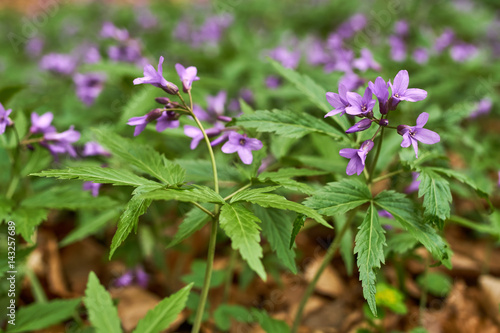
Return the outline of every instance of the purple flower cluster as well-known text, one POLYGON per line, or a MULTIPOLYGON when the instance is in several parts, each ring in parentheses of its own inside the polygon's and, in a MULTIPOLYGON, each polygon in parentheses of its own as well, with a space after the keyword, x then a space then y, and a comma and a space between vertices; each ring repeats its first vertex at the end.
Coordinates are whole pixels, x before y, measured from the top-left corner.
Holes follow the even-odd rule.
POLYGON ((194 48, 199 48, 205 45, 212 46, 216 46, 219 42, 224 32, 233 22, 233 17, 227 14, 226 15, 212 16, 208 16, 203 24, 199 27, 194 26, 189 19, 184 19, 179 22, 173 33, 174 37, 180 40, 188 43, 194 48))
POLYGON ((144 59, 142 56, 141 47, 139 41, 130 37, 128 30, 118 28, 110 22, 105 22, 102 27, 100 34, 101 38, 108 38, 113 39, 119 43, 117 45, 113 45, 108 48, 108 56, 112 61, 133 63, 138 64, 144 64, 144 59))
POLYGON ((5 110, 4 106, 0 103, 0 134, 4 134, 7 126, 9 126, 13 125, 13 121, 9 118, 9 116, 12 111, 11 109, 5 110))
POLYGON ((147 288, 150 278, 150 277, 144 270, 140 265, 134 269, 128 270, 114 281, 114 285, 117 287, 125 287, 135 283, 143 288, 147 288))
POLYGON ((346 133, 352 133, 367 130, 374 123, 380 127, 371 139, 364 141, 359 149, 347 148, 340 150, 340 156, 350 159, 346 171, 347 175, 360 174, 364 171, 366 155, 372 150, 374 145, 373 141, 381 127, 396 129, 403 138, 401 146, 406 147, 412 145, 418 159, 418 141, 425 144, 433 144, 439 142, 440 138, 438 134, 423 127, 428 119, 428 114, 424 112, 418 117, 416 126, 400 125, 396 127, 388 126, 389 122, 387 118, 389 112, 397 109, 398 104, 402 101, 416 102, 427 98, 427 91, 417 88, 409 88, 409 76, 407 70, 400 70, 392 81, 385 82, 383 78, 377 77, 375 82, 369 82, 362 96, 349 90, 345 85, 339 82, 339 93, 327 92, 326 99, 334 109, 326 114, 325 118, 339 114, 342 115, 346 113, 352 116, 363 118, 347 130, 346 133), (373 110, 378 99, 380 118, 375 117, 373 110), (374 94, 377 100, 373 99, 374 94))

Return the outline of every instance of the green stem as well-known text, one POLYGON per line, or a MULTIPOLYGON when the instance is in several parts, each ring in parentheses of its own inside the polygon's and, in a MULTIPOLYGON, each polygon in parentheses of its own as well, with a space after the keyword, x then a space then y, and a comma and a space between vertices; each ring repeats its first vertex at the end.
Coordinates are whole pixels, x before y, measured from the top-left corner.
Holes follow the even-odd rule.
MULTIPOLYGON (((198 333, 200 329, 203 318, 204 311, 209 291, 215 253, 219 210, 219 205, 215 205, 214 214, 213 213, 214 218, 211 223, 211 227, 207 257, 207 268, 205 274, 204 281, 196 314, 191 333, 198 333)), ((219 193, 219 187, 217 169, 214 153, 209 139, 203 126, 190 107, 189 109, 179 92, 178 95, 183 103, 190 112, 193 118, 197 124, 203 135, 209 152, 213 171, 214 185, 214 189, 216 193, 219 193)), ((191 101, 192 99, 190 91, 188 91, 191 101)))
POLYGON ((373 179, 372 182, 373 183, 375 183, 398 174, 403 172, 403 170, 401 169, 387 174, 373 179))
POLYGON ((231 253, 228 266, 227 269, 227 276, 226 278, 224 290, 222 304, 226 303, 228 299, 230 294, 230 290, 233 278, 234 270, 234 268, 236 264, 238 253, 237 251, 231 250, 231 253))
POLYGON ((309 298, 312 294, 319 279, 321 275, 325 269, 330 263, 337 250, 344 235, 349 229, 351 223, 355 216, 358 209, 354 209, 351 213, 348 219, 342 228, 339 233, 337 233, 333 241, 328 248, 326 253, 318 270, 314 276, 312 281, 309 283, 303 296, 300 302, 297 313, 294 320, 292 328, 291 333, 297 333, 302 317, 305 306, 309 298))
POLYGON ((248 184, 242 187, 229 195, 224 198, 224 201, 226 201, 233 197, 234 196, 238 193, 245 190, 245 189, 249 188, 252 184, 250 184, 252 183, 248 184))
POLYGON ((207 214, 213 218, 215 218, 215 215, 209 210, 204 207, 198 203, 196 202, 192 202, 194 205, 207 214))
POLYGON ((383 140, 385 127, 382 127, 382 129, 380 133, 380 139, 378 143, 376 154, 372 163, 371 166, 369 177, 367 183, 371 184, 374 171, 379 157, 383 140))

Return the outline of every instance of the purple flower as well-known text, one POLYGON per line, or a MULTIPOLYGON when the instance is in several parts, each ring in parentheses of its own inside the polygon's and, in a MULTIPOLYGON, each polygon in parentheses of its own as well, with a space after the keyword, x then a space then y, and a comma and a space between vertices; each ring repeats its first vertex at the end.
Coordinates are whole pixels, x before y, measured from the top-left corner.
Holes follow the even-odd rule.
POLYGON ((125 287, 131 285, 134 279, 133 271, 130 270, 126 272, 121 276, 119 277, 114 281, 114 285, 117 287, 125 287))
POLYGON ((37 57, 41 54, 44 44, 44 43, 43 39, 39 38, 32 38, 26 43, 25 50, 26 54, 32 58, 37 57))
POLYGON ((129 38, 129 34, 127 30, 125 29, 120 29, 118 28, 110 22, 105 22, 102 27, 100 34, 101 37, 106 38, 111 38, 115 39, 119 41, 124 41, 128 39, 129 38))
MULTIPOLYGON (((185 135, 192 138, 190 146, 191 149, 194 150, 203 138, 203 134, 199 128, 188 125, 184 125, 184 131, 185 135)), ((206 129, 206 133, 208 137, 214 137, 222 133, 223 125, 217 122, 214 127, 206 129)), ((226 140, 229 134, 227 132, 222 134, 222 136, 211 142, 211 145, 214 146, 226 140)))
POLYGON ((221 116, 224 112, 225 108, 224 106, 226 102, 227 96, 227 95, 226 91, 220 91, 217 95, 213 96, 208 96, 206 97, 207 103, 207 110, 210 115, 210 116, 214 117, 221 116))
POLYGON ((372 140, 364 141, 359 149, 345 148, 340 150, 339 154, 343 157, 350 159, 346 169, 346 175, 352 175, 356 174, 359 175, 364 171, 366 157, 369 151, 373 148, 374 144, 372 140))
POLYGON ((131 126, 136 126, 134 133, 134 137, 140 134, 145 128, 147 124, 161 117, 163 113, 162 109, 156 108, 158 109, 154 109, 147 114, 143 116, 139 117, 134 117, 130 118, 127 124, 131 126))
POLYGON ((160 56, 158 66, 157 72, 151 64, 147 64, 144 68, 144 77, 140 78, 137 78, 133 80, 134 85, 141 84, 150 84, 156 87, 161 88, 166 92, 173 95, 177 94, 179 89, 176 85, 172 83, 167 81, 163 76, 163 70, 162 65, 164 60, 164 56, 160 56))
POLYGON ((158 20, 153 14, 149 8, 145 7, 140 7, 142 8, 138 8, 138 10, 136 13, 136 21, 142 28, 146 29, 150 29, 156 27, 158 24, 158 20))
POLYGON ((101 56, 99 51, 97 47, 93 45, 90 45, 84 52, 83 58, 83 62, 91 64, 99 62, 101 60, 101 56))
POLYGON ((370 87, 366 87, 363 97, 356 93, 352 92, 346 92, 347 99, 350 105, 350 106, 345 109, 346 113, 350 115, 354 115, 369 116, 369 114, 372 110, 376 102, 376 101, 372 99, 372 92, 370 87))
POLYGON ((103 185, 99 183, 95 183, 91 181, 87 181, 83 183, 83 190, 87 191, 91 191, 92 195, 92 196, 97 197, 99 193, 99 189, 103 185))
POLYGON ((273 59, 277 60, 279 62, 286 68, 295 69, 298 65, 301 56, 300 51, 293 51, 295 52, 290 51, 283 47, 277 47, 269 52, 269 56, 273 59))
POLYGON ((362 79, 357 75, 353 72, 347 72, 339 81, 339 85, 341 84, 345 86, 349 92, 350 91, 356 90, 364 84, 364 80, 362 79))
POLYGON ((334 116, 339 113, 343 116, 346 112, 346 108, 350 106, 349 102, 348 102, 346 94, 347 93, 347 89, 343 84, 339 84, 339 94, 331 92, 326 92, 326 98, 329 103, 334 109, 326 114, 324 117, 334 116))
POLYGON ((353 36, 355 32, 362 30, 366 25, 367 21, 366 17, 362 14, 355 14, 354 16, 350 17, 347 21, 340 25, 338 29, 337 30, 338 35, 342 38, 344 39, 349 38, 353 36))
POLYGON ((412 172, 412 180, 411 184, 407 187, 405 188, 404 192, 408 194, 411 193, 415 192, 419 190, 419 186, 421 181, 417 180, 420 174, 417 172, 412 172))
POLYGON ((110 46, 108 49, 108 55, 111 60, 118 62, 139 63, 142 61, 141 50, 139 45, 137 41, 133 40, 129 40, 126 44, 110 46))
POLYGON ((408 22, 404 20, 400 20, 396 22, 394 26, 394 32, 397 36, 404 37, 408 34, 409 28, 408 22))
POLYGON ((156 129, 159 133, 163 131, 167 128, 175 128, 179 127, 179 115, 174 111, 164 111, 161 116, 157 119, 156 129))
POLYGON ((379 212, 378 210, 378 214, 381 218, 382 217, 390 219, 394 219, 393 215, 387 211, 385 210, 380 210, 379 212))
POLYGON ((11 126, 13 123, 9 116, 12 111, 11 109, 5 110, 5 109, 1 103, 0 104, 0 134, 6 133, 5 132, 7 126, 11 126))
POLYGON ((92 73, 82 74, 78 73, 72 78, 76 86, 76 93, 79 98, 82 102, 88 106, 92 105, 103 89, 105 80, 105 75, 98 73, 92 73))
POLYGON ((321 41, 316 38, 315 38, 307 45, 306 52, 306 60, 308 64, 315 66, 319 65, 324 64, 328 61, 329 57, 329 56, 325 51, 321 41))
POLYGON ((417 140, 425 144, 432 144, 436 143, 440 141, 440 136, 435 132, 422 128, 427 122, 429 116, 427 112, 422 112, 417 119, 416 126, 400 125, 397 128, 397 133, 403 136, 403 140, 400 146, 405 148, 410 146, 410 143, 413 147, 417 158, 418 158, 418 145, 417 140))
POLYGON ((149 281, 150 277, 149 276, 140 265, 135 270, 135 279, 138 285, 142 287, 143 288, 147 288, 149 281))
POLYGON ((264 146, 260 140, 253 138, 249 138, 245 135, 240 134, 235 132, 230 132, 229 136, 229 140, 223 145, 221 149, 223 153, 229 154, 237 152, 240 158, 244 164, 251 164, 253 160, 253 156, 251 151, 255 150, 259 150, 264 146))
POLYGON ((371 127, 372 122, 370 119, 366 118, 357 123, 353 126, 349 128, 346 132, 347 133, 352 133, 366 130, 367 129, 371 127))
POLYGON ((100 155, 108 157, 112 155, 107 151, 98 143, 97 142, 91 141, 92 142, 88 142, 84 145, 84 149, 82 155, 85 156, 95 156, 100 155))
POLYGON ((455 35, 452 29, 446 29, 435 41, 434 46, 434 50, 439 54, 453 42, 455 35))
POLYGON ((374 84, 371 80, 368 84, 368 86, 378 99, 380 112, 382 114, 387 114, 388 110, 388 100, 389 96, 388 87, 388 83, 385 82, 382 77, 377 77, 374 84))
POLYGON ((66 54, 51 53, 46 55, 41 59, 40 64, 40 69, 47 70, 51 72, 59 74, 68 75, 72 74, 76 67, 77 63, 76 59, 73 56, 66 54))
POLYGON ((377 71, 380 71, 381 67, 380 66, 373 58, 372 54, 368 49, 364 48, 361 51, 361 57, 353 61, 353 67, 358 69, 363 72, 371 68, 377 71))
POLYGON ((52 132, 44 134, 44 139, 40 144, 48 148, 50 152, 54 155, 65 153, 68 153, 70 156, 75 157, 77 156, 75 150, 71 144, 79 140, 81 136, 79 132, 74 130, 74 126, 70 126, 70 127, 67 131, 60 133, 52 132))
POLYGON ((409 76, 407 70, 400 70, 394 79, 394 85, 389 81, 392 93, 390 109, 394 111, 396 107, 401 100, 413 102, 421 101, 427 97, 427 93, 424 89, 412 88, 408 89, 409 81, 409 76))
POLYGON ((30 133, 35 134, 41 133, 42 134, 53 132, 57 131, 56 130, 54 126, 50 126, 53 119, 53 114, 52 112, 48 112, 40 116, 36 113, 34 111, 31 115, 31 122, 32 124, 30 128, 30 133))
POLYGON ((424 48, 417 48, 413 53, 413 58, 417 64, 424 64, 428 62, 429 56, 428 51, 424 48))
POLYGON ((391 49, 391 56, 392 60, 399 62, 404 61, 406 57, 406 45, 404 41, 400 37, 396 36, 390 36, 389 38, 389 42, 391 49))
POLYGON ((475 109, 469 116, 469 118, 473 119, 478 117, 479 116, 487 114, 490 112, 493 104, 491 99, 487 98, 484 98, 480 100, 475 109))
POLYGON ((183 91, 187 93, 191 88, 193 81, 196 81, 200 79, 197 75, 197 68, 193 66, 188 67, 186 68, 182 65, 178 63, 175 66, 177 72, 183 85, 183 91))
POLYGON ((266 77, 265 82, 266 87, 273 90, 278 88, 281 84, 281 78, 271 75, 266 77))
POLYGON ((451 58, 457 62, 463 62, 471 58, 476 55, 477 51, 477 49, 475 45, 464 43, 458 43, 460 44, 453 45, 450 50, 450 54, 451 58))

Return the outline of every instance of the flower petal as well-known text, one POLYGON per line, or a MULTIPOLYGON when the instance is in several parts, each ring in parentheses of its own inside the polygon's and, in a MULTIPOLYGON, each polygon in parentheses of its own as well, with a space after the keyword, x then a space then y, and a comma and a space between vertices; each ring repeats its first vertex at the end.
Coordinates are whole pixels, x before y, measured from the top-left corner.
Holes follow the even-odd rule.
POLYGON ((411 143, 415 152, 416 158, 418 158, 418 141, 412 138, 411 141, 411 143))
POLYGON ((357 156, 358 149, 346 148, 339 150, 339 155, 343 157, 351 159, 352 158, 356 156, 357 156))
POLYGON ((395 77, 394 82, 392 88, 392 92, 393 96, 396 93, 401 94, 408 88, 409 82, 409 76, 407 70, 402 70, 398 72, 398 73, 395 77))
POLYGON ((415 102, 423 100, 427 97, 427 93, 425 90, 416 88, 412 88, 406 90, 403 95, 401 95, 399 99, 411 102, 415 102))
POLYGON ((361 164, 357 156, 353 158, 349 161, 349 162, 346 169, 346 174, 348 175, 352 175, 356 173, 358 169, 358 164, 361 164))
POLYGON ((227 154, 230 154, 235 152, 238 151, 238 150, 240 146, 239 144, 234 144, 230 141, 228 141, 221 147, 221 151, 227 154))
POLYGON ((409 132, 408 132, 403 135, 403 140, 401 144, 401 148, 402 147, 406 148, 410 146, 411 142, 411 140, 409 132))
POLYGON ((421 128, 427 123, 429 116, 429 114, 425 112, 422 112, 417 119, 416 124, 416 128, 421 128))
POLYGON ((435 132, 427 129, 421 128, 417 128, 415 131, 414 138, 419 141, 425 144, 434 144, 440 141, 440 135, 435 132))
POLYGON ((240 149, 238 149, 238 154, 243 163, 248 165, 252 163, 253 159, 253 156, 251 150, 246 148, 247 147, 240 147, 240 149))

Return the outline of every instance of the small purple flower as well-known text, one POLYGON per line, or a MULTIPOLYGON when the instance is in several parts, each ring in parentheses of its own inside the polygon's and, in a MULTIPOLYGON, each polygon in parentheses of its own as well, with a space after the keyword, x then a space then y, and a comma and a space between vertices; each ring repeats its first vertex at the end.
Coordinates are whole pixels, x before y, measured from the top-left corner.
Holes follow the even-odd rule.
POLYGON ((85 143, 84 148, 82 155, 85 156, 95 156, 100 155, 108 157, 112 155, 102 147, 99 143, 94 141, 90 141, 90 142, 85 143))
POLYGON ((7 126, 11 126, 13 123, 9 116, 12 111, 11 109, 5 110, 4 106, 0 103, 0 134, 4 134, 7 126))
POLYGON ((420 64, 424 64, 428 62, 429 56, 428 51, 424 48, 417 48, 413 53, 413 58, 416 63, 420 64))
POLYGON ((460 44, 453 45, 450 50, 450 55, 453 60, 457 62, 463 62, 475 56, 477 52, 477 47, 471 44, 463 43, 458 43, 460 44))
POLYGON ((399 62, 404 61, 406 58, 406 45, 403 39, 397 36, 390 36, 389 38, 389 42, 391 49, 391 56, 392 60, 399 62))
POLYGON ((378 99, 380 112, 382 114, 387 114, 388 110, 388 100, 389 98, 388 83, 385 82, 382 77, 377 77, 374 84, 371 80, 368 84, 368 86, 378 99))
POLYGON ((454 31, 450 29, 446 29, 435 41, 434 46, 434 50, 439 54, 444 51, 444 49, 448 47, 453 41, 455 37, 454 31))
POLYGON ((264 146, 260 140, 253 138, 249 138, 245 135, 242 135, 236 132, 230 132, 229 136, 229 140, 223 145, 221 149, 223 153, 229 154, 237 152, 240 158, 244 164, 251 164, 253 160, 252 150, 259 150, 264 146))
POLYGON ((206 97, 207 103, 207 110, 210 115, 216 117, 221 115, 224 113, 226 100, 227 99, 227 95, 226 91, 220 91, 217 95, 213 96, 208 96, 206 97))
POLYGON ((147 64, 144 68, 144 77, 140 78, 137 78, 133 80, 134 85, 141 84, 150 84, 156 87, 161 88, 166 92, 173 95, 177 94, 179 90, 177 86, 172 83, 167 81, 163 76, 163 71, 162 64, 163 66, 164 57, 160 55, 157 72, 151 64, 147 64))
MULTIPOLYGON (((191 144, 190 145, 190 149, 194 150, 197 146, 202 139, 203 141, 203 134, 199 128, 188 125, 184 125, 184 131, 185 135, 192 138, 191 144)), ((222 133, 221 137, 220 137, 210 143, 214 146, 226 140, 229 134, 227 132, 223 133, 222 130, 224 127, 221 123, 216 123, 214 127, 206 129, 206 133, 208 137, 214 137, 222 133)))
POLYGON ((390 219, 394 219, 393 215, 387 211, 385 210, 380 210, 379 212, 378 210, 378 214, 381 218, 382 217, 390 219))
POLYGON ((339 85, 341 84, 345 86, 346 87, 348 91, 352 91, 356 90, 364 84, 364 80, 362 79, 357 75, 353 72, 347 72, 339 81, 339 85))
POLYGON ((81 136, 79 132, 74 130, 74 126, 70 126, 70 128, 66 131, 61 133, 51 132, 44 134, 44 139, 41 143, 41 145, 46 146, 53 155, 68 153, 70 156, 75 157, 77 156, 76 152, 74 148, 71 144, 79 140, 81 136))
POLYGON ((145 128, 147 124, 151 122, 156 120, 161 117, 163 113, 162 109, 156 108, 158 109, 154 109, 147 114, 143 116, 139 117, 134 117, 130 118, 127 124, 131 126, 136 126, 135 130, 134 131, 134 136, 136 136, 140 134, 145 128))
POLYGON ((77 62, 73 56, 66 54, 51 53, 46 55, 41 59, 40 64, 40 68, 57 74, 68 75, 72 74, 76 68, 77 62))
POLYGON ((44 43, 43 39, 37 37, 31 39, 27 42, 25 47, 25 51, 27 55, 33 58, 38 57, 41 53, 43 49, 44 43))
POLYGON ((125 287, 131 285, 134 279, 133 271, 129 270, 119 277, 114 281, 114 285, 117 287, 125 287))
POLYGON ((373 148, 374 144, 372 140, 364 141, 359 149, 345 148, 340 150, 339 154, 343 157, 350 159, 346 169, 346 175, 352 175, 356 174, 359 175, 364 171, 366 157, 369 151, 373 148))
POLYGON ((142 7, 137 9, 136 16, 136 22, 144 29, 151 29, 157 26, 158 24, 158 20, 153 14, 149 8, 145 7, 142 7))
POLYGON ((396 35, 400 37, 404 37, 408 34, 409 28, 408 22, 404 20, 400 20, 396 22, 394 26, 394 32, 396 35))
POLYGON ((337 34, 342 38, 345 39, 349 38, 353 36, 355 32, 362 30, 366 25, 367 23, 367 18, 362 14, 356 14, 351 17, 345 22, 341 24, 337 30, 337 34))
POLYGON ((366 130, 367 129, 371 127, 372 122, 370 119, 366 118, 357 123, 353 126, 349 128, 346 132, 347 133, 352 133, 366 130))
POLYGON ((175 66, 177 72, 183 85, 183 91, 187 93, 191 88, 193 81, 196 81, 200 79, 197 75, 197 68, 193 66, 188 67, 186 68, 182 65, 178 63, 175 66))
POLYGON ((279 62, 286 68, 295 69, 298 65, 301 56, 300 51, 290 51, 283 47, 277 47, 269 52, 269 56, 273 59, 277 60, 279 62))
POLYGON ((138 285, 142 287, 143 288, 147 288, 149 281, 150 277, 149 276, 140 265, 135 270, 135 279, 138 285))
POLYGON ((36 113, 34 111, 31 115, 31 122, 32 124, 30 128, 30 133, 35 134, 43 134, 52 132, 56 132, 56 130, 54 126, 50 126, 53 119, 53 114, 52 112, 48 112, 40 116, 36 113))
POLYGON ((419 186, 421 182, 421 181, 416 179, 421 175, 417 172, 412 172, 412 180, 411 184, 407 187, 405 188, 404 192, 408 194, 415 192, 419 190, 419 186))
POLYGON ((323 45, 319 39, 315 38, 307 45, 306 52, 306 60, 308 64, 315 66, 324 64, 328 62, 329 56, 325 51, 323 45))
POLYGON ((389 81, 392 93, 390 106, 391 110, 395 110, 398 104, 401 100, 413 102, 421 101, 427 97, 427 93, 424 89, 412 88, 408 89, 409 81, 409 73, 405 70, 400 70, 394 79, 394 85, 389 81))
POLYGON ((163 131, 167 128, 175 128, 179 127, 179 114, 178 114, 174 111, 164 111, 161 116, 157 119, 156 129, 159 133, 163 131))
POLYGON ((129 34, 127 30, 125 29, 120 29, 118 28, 110 22, 105 22, 102 27, 100 34, 101 37, 106 38, 111 38, 115 39, 119 41, 124 41, 128 39, 129 38, 129 34))
POLYGON ((76 93, 78 97, 85 105, 89 106, 93 104, 95 100, 100 94, 104 87, 105 77, 103 74, 97 73, 92 73, 82 74, 78 73, 72 78, 76 86, 76 93))
POLYGON ((130 40, 125 44, 109 46, 108 51, 108 55, 110 59, 117 62, 140 63, 142 60, 141 50, 140 46, 138 42, 134 40, 130 40))
POLYGON ((87 191, 91 191, 92 195, 92 196, 97 197, 99 193, 99 189, 103 185, 99 183, 95 183, 91 181, 87 181, 83 183, 83 190, 87 191))
POLYGON ((266 77, 265 82, 266 87, 273 90, 278 88, 281 84, 281 78, 278 77, 273 75, 271 75, 266 77))
POLYGON ((326 94, 326 98, 329 103, 334 109, 326 114, 325 117, 333 116, 340 113, 341 116, 346 113, 346 108, 350 106, 346 96, 347 92, 347 88, 343 84, 339 84, 338 91, 339 89, 339 93, 327 92, 326 94))
POLYGON ((418 157, 418 145, 417 140, 425 144, 434 144, 440 141, 440 137, 437 133, 427 129, 424 129, 423 126, 427 123, 429 115, 425 111, 417 117, 416 126, 400 125, 397 128, 397 133, 403 136, 403 140, 400 146, 405 148, 411 145, 413 146, 417 159, 418 157))
POLYGON ((361 57, 353 61, 353 67, 358 69, 363 72, 371 68, 377 71, 380 71, 381 67, 373 58, 373 56, 369 49, 365 48, 361 49, 361 57))
POLYGON ((83 58, 83 62, 90 64, 96 63, 100 61, 101 60, 101 56, 99 51, 97 47, 94 45, 90 45, 84 52, 83 58))
POLYGON ((484 98, 480 100, 475 109, 469 116, 470 120, 478 117, 482 115, 488 114, 491 110, 493 104, 491 99, 487 98, 484 98))
POLYGON ((363 97, 356 93, 352 92, 347 92, 346 94, 348 102, 351 106, 345 108, 347 114, 352 115, 369 116, 369 114, 372 110, 377 101, 372 99, 372 92, 370 87, 366 87, 363 97))

